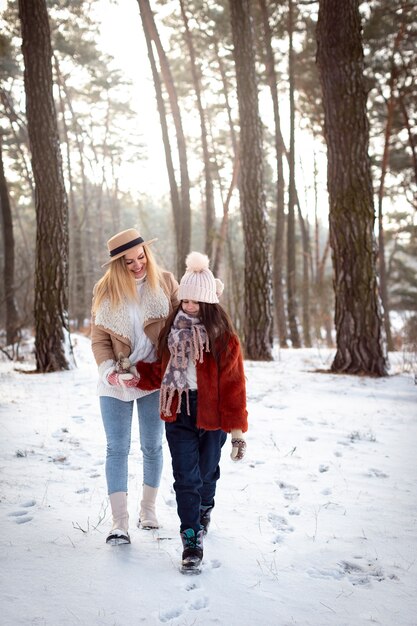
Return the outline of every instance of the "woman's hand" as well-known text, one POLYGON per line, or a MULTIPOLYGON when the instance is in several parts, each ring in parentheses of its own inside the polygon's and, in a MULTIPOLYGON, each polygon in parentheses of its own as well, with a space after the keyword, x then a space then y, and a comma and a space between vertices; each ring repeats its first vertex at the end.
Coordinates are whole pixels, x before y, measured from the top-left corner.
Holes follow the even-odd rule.
POLYGON ((109 384, 113 386, 128 387, 137 387, 140 379, 138 375, 136 375, 131 372, 118 372, 114 370, 107 374, 107 380, 109 384))

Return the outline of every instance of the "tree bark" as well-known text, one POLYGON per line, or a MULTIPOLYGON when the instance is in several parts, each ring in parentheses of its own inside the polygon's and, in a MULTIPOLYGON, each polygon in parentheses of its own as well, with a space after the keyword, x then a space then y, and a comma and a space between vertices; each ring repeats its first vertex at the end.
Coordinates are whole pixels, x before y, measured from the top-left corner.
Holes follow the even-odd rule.
POLYGON ((181 186, 180 194, 181 196, 181 217, 176 225, 179 230, 178 238, 179 242, 177 267, 179 277, 183 274, 185 267, 185 258, 190 249, 191 235, 191 217, 190 194, 190 187, 187 158, 186 144, 177 94, 169 64, 158 33, 151 8, 149 0, 138 0, 143 25, 147 32, 150 39, 154 42, 158 55, 163 80, 168 96, 171 108, 173 121, 175 126, 180 170, 181 186))
POLYGON ((291 343, 293 348, 300 348, 301 344, 298 327, 297 312, 298 308, 296 294, 297 290, 296 285, 296 262, 295 239, 295 208, 296 198, 295 175, 295 112, 294 89, 293 54, 293 5, 292 0, 289 0, 289 85, 290 107, 290 140, 289 163, 289 181, 287 231, 287 301, 288 319, 291 343))
POLYGON ((19 0, 19 11, 22 35, 22 48, 25 66, 24 73, 28 127, 35 187, 36 220, 37 224, 35 282, 35 350, 37 370, 41 372, 59 371, 69 368, 66 346, 70 348, 69 337, 68 303, 68 208, 62 170, 62 163, 52 89, 52 55, 49 24, 45 0, 19 0))
POLYGON ((54 63, 58 86, 59 102, 63 135, 66 147, 66 161, 69 190, 68 205, 71 230, 71 236, 69 240, 70 252, 69 250, 70 257, 73 261, 69 276, 69 307, 72 320, 76 321, 76 329, 82 328, 87 309, 86 294, 86 285, 84 269, 84 258, 81 238, 82 232, 75 198, 74 187, 74 180, 72 168, 71 149, 68 126, 66 119, 66 108, 63 94, 62 79, 59 66, 58 59, 54 56, 54 63))
POLYGON ((13 227, 12 217, 7 182, 5 177, 2 152, 2 136, 0 132, 0 206, 1 210, 4 250, 4 288, 6 307, 6 342, 8 346, 17 342, 19 335, 20 321, 15 294, 15 251, 13 227))
POLYGON ((378 193, 378 239, 380 286, 381 297, 384 314, 384 325, 388 351, 392 351, 394 348, 391 330, 390 317, 390 310, 388 290, 385 254, 385 235, 383 223, 383 201, 385 189, 385 180, 388 168, 390 143, 394 112, 396 100, 394 94, 397 71, 395 64, 395 56, 398 51, 404 32, 404 23, 401 23, 399 30, 395 39, 392 53, 390 78, 388 83, 389 91, 389 96, 387 104, 387 109, 384 138, 384 147, 381 165, 381 175, 378 193))
POLYGON ((239 174, 239 159, 237 155, 233 167, 232 179, 230 183, 226 199, 223 202, 223 216, 216 242, 212 273, 217 277, 223 260, 225 245, 228 237, 229 207, 233 191, 237 185, 239 174))
POLYGON ((308 222, 305 221, 301 210, 300 204, 298 202, 298 215, 300 226, 302 246, 302 288, 301 292, 302 302, 302 323, 304 346, 308 348, 312 347, 310 325, 310 261, 311 257, 310 248, 310 240, 308 228, 308 222))
POLYGON ((269 242, 263 181, 262 141, 261 126, 258 107, 258 96, 255 67, 253 36, 250 12, 250 0, 229 0, 230 5, 240 122, 240 157, 241 169, 239 186, 245 245, 245 307, 244 340, 246 358, 254 360, 271 360, 273 340, 272 295, 272 279, 269 255, 269 242))
POLYGON ((181 248, 181 201, 178 186, 176 180, 169 135, 166 110, 163 95, 161 82, 156 64, 152 46, 152 40, 147 28, 147 24, 142 16, 143 28, 147 45, 148 55, 151 67, 160 122, 164 149, 165 159, 170 190, 171 203, 173 214, 173 219, 175 230, 177 264, 177 270, 181 269, 179 255, 181 248))
POLYGON ((180 0, 180 7, 185 29, 185 38, 189 53, 191 66, 191 72, 196 99, 200 122, 201 136, 203 155, 205 182, 205 214, 206 236, 205 251, 209 258, 213 258, 213 251, 216 232, 215 213, 213 185, 207 129, 201 91, 201 71, 197 63, 192 36, 189 27, 189 23, 184 4, 184 0, 180 0))
POLYGON ((285 220, 284 202, 285 185, 283 169, 283 159, 285 152, 285 148, 282 136, 277 85, 277 74, 275 68, 275 61, 272 46, 272 36, 266 0, 259 0, 265 40, 265 61, 274 114, 276 167, 277 180, 276 189, 276 218, 273 254, 273 274, 275 318, 280 347, 286 348, 288 339, 283 280, 284 271, 283 252, 285 220))
POLYGON ((325 118, 325 132, 328 149, 328 185, 330 205, 330 239, 334 272, 336 340, 337 350, 331 369, 336 372, 382 376, 387 373, 387 364, 382 341, 382 319, 376 271, 376 247, 374 235, 374 212, 370 160, 368 154, 369 129, 366 111, 366 94, 363 72, 363 54, 358 0, 346 0, 342 3, 336 3, 331 0, 320 0, 317 30, 317 57, 322 87, 325 118))

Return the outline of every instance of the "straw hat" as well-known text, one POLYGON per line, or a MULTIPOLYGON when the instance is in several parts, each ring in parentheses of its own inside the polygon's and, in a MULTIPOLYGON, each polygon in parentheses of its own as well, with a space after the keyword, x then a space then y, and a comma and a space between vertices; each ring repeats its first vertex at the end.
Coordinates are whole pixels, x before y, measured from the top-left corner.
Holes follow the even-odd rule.
POLYGON ((132 228, 120 232, 110 238, 107 242, 108 249, 110 258, 102 267, 106 266, 115 260, 123 256, 130 249, 140 245, 149 245, 157 240, 156 238, 145 241, 136 229, 132 228))

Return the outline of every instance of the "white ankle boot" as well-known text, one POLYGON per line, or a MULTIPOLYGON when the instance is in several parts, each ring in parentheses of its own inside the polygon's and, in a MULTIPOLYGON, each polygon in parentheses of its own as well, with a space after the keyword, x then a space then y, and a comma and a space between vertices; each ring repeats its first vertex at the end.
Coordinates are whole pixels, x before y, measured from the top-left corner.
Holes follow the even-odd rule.
POLYGON ((156 529, 160 527, 156 516, 155 507, 155 502, 158 491, 158 488, 154 488, 143 484, 143 494, 140 509, 140 513, 138 523, 138 527, 145 529, 156 529))
POLYGON ((106 542, 112 545, 117 545, 130 543, 130 539, 128 531, 128 523, 129 517, 127 507, 127 494, 124 492, 116 492, 109 495, 112 513, 112 528, 107 537, 106 542))

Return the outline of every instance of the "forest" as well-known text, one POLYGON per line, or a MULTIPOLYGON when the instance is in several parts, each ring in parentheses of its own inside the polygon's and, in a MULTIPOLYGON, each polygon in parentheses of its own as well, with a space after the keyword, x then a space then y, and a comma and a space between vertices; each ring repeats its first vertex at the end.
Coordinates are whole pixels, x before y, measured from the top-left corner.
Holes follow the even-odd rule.
MULTIPOLYGON (((160 188, 153 194, 141 190, 140 178, 130 189, 123 177, 125 165, 145 171, 148 148, 137 130, 143 102, 129 99, 129 81, 104 46, 100 33, 105 0, 9 0, 0 15, 0 194, 2 247, 0 251, 0 350, 11 359, 19 360, 19 347, 28 332, 34 336, 37 372, 58 371, 70 367, 68 348, 74 331, 88 334, 92 291, 103 270, 107 238, 124 228, 137 227, 146 238, 157 237, 160 262, 180 279, 188 251, 197 249, 208 254, 213 270, 226 284, 223 302, 239 333, 247 360, 271 361, 273 344, 292 349, 321 345, 335 349, 333 372, 382 376, 388 373, 388 351, 417 352, 417 8, 412 0, 316 0, 128 0, 136 5, 137 33, 148 53, 135 62, 148 67, 159 127, 152 140, 161 145, 160 188)), ((123 13, 122 1, 111 2, 123 13)))

